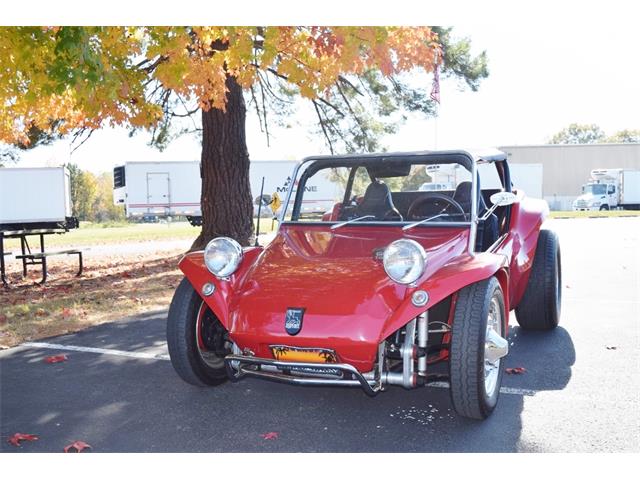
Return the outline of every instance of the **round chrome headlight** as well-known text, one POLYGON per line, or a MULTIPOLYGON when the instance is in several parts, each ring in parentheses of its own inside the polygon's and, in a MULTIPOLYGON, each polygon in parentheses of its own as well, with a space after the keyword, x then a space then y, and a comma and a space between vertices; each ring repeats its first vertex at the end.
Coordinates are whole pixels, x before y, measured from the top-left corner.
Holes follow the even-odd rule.
POLYGON ((229 276, 236 271, 243 257, 243 250, 239 243, 232 239, 227 237, 217 237, 208 243, 204 251, 204 260, 208 270, 217 277, 224 278, 229 276))
POLYGON ((402 239, 393 242, 384 250, 383 261, 384 268, 389 277, 394 281, 401 284, 411 284, 420 278, 424 272, 426 267, 426 253, 423 247, 414 240, 402 239))

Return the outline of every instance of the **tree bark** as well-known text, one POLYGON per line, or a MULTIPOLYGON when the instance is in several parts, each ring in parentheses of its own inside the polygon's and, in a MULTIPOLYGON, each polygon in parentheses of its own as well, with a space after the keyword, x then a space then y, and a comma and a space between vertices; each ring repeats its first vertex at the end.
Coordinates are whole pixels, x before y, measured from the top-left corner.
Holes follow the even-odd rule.
POLYGON ((193 244, 191 250, 202 250, 210 240, 218 236, 226 236, 234 239, 244 246, 248 245, 253 234, 253 206, 249 176, 249 157, 246 143, 245 128, 246 110, 242 89, 233 76, 227 76, 226 83, 228 91, 225 111, 213 108, 207 111, 202 110, 202 140, 201 171, 202 181, 201 204, 203 219, 202 231, 193 244))

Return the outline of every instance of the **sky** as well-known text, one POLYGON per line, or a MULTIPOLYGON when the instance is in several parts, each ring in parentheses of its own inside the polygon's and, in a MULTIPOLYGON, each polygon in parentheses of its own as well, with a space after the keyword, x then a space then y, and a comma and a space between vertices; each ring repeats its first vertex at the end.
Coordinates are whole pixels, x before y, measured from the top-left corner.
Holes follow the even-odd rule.
MULTIPOLYGON (((441 102, 437 119, 412 116, 395 135, 385 138, 383 143, 391 150, 421 150, 453 148, 478 148, 546 143, 553 134, 572 123, 596 123, 608 134, 624 129, 640 129, 640 65, 639 61, 640 30, 632 24, 560 22, 550 24, 506 22, 495 24, 454 26, 454 35, 470 37, 475 53, 487 50, 490 74, 476 93, 461 87, 455 79, 441 80, 441 102)), ((51 146, 39 147, 23 154, 18 166, 51 166, 70 161, 97 174, 129 161, 191 161, 200 159, 200 146, 197 138, 185 137, 176 140, 162 153, 146 145, 150 136, 142 133, 130 138, 124 129, 105 129, 97 132, 72 154, 68 141, 62 140, 51 146)), ((294 128, 275 130, 268 147, 253 112, 248 112, 247 141, 251 160, 297 159, 329 151, 322 140, 304 128, 312 119, 302 111, 292 124, 299 125, 294 128)), ((432 78, 423 73, 416 76, 416 81, 423 81, 430 89, 432 78)))

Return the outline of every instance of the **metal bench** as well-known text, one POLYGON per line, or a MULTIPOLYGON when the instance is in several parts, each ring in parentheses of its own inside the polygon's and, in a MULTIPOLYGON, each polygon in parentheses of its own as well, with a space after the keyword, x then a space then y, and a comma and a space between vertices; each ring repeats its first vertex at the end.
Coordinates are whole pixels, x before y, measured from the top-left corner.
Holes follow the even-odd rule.
POLYGON ((27 253, 20 255, 16 255, 15 258, 23 260, 24 271, 24 275, 26 275, 26 265, 42 265, 42 280, 40 284, 45 283, 47 278, 47 257, 57 255, 78 255, 79 263, 79 268, 76 276, 81 276, 83 269, 83 259, 81 250, 69 249, 71 250, 65 250, 50 252, 41 252, 27 253))

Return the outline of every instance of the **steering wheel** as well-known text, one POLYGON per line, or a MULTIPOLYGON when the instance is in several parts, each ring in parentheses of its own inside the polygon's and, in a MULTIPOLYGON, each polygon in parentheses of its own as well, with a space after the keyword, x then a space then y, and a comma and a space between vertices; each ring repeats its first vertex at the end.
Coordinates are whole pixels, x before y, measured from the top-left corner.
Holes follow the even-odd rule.
POLYGON ((435 192, 433 192, 426 196, 416 199, 410 206, 407 213, 408 218, 414 220, 421 219, 416 217, 416 211, 426 203, 433 203, 437 204, 441 201, 446 203, 447 205, 434 215, 442 214, 451 206, 460 212, 464 217, 466 214, 462 206, 453 198, 447 195, 435 192))

